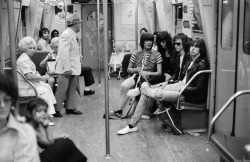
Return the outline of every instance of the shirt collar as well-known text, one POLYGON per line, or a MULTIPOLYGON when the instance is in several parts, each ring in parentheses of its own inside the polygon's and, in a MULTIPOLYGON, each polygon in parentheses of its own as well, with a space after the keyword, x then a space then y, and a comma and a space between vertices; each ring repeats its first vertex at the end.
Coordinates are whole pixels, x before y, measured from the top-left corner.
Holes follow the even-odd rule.
POLYGON ((41 38, 40 37, 40 41, 47 43, 47 41, 45 39, 41 38))
POLYGON ((19 132, 24 136, 26 136, 26 132, 22 129, 21 123, 20 123, 16 120, 12 114, 10 114, 8 120, 6 127, 6 129, 13 129, 17 131, 18 132, 19 132))
POLYGON ((69 31, 72 37, 73 36, 75 39, 77 35, 75 31, 74 31, 70 28, 68 28, 69 31))

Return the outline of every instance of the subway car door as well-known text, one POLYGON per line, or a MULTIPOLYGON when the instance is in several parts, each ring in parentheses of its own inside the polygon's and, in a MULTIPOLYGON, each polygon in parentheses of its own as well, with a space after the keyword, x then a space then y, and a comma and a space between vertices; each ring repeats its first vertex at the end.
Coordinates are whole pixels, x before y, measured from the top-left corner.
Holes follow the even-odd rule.
MULTIPOLYGON (((240 0, 239 16, 239 20, 238 25, 239 23, 238 43, 238 47, 237 76, 236 82, 237 84, 236 91, 245 90, 250 90, 250 0, 240 0)), ((238 136, 249 136, 250 132, 250 95, 247 95, 240 97, 236 100, 235 114, 235 122, 236 120, 235 129, 235 135, 238 136)))
MULTIPOLYGON (((97 5, 95 4, 85 4, 83 5, 82 6, 82 17, 83 21, 82 28, 83 50, 82 48, 83 56, 83 62, 84 66, 88 66, 95 70, 98 69, 98 28, 97 9, 97 5)), ((104 5, 100 5, 100 45, 99 43, 100 49, 100 53, 101 59, 100 57, 101 65, 101 69, 105 68, 104 67, 104 49, 103 28, 103 14, 102 10, 104 5)), ((112 8, 110 4, 108 6, 108 34, 108 50, 109 56, 111 53, 111 41, 112 21, 112 8)))
MULTIPOLYGON (((216 71, 215 108, 215 112, 218 112, 221 108, 226 102, 235 92, 236 77, 237 61, 237 30, 238 6, 239 0, 220 0, 217 1, 218 9, 218 21, 217 54, 216 71)), ((215 128, 216 133, 230 134, 232 129, 233 118, 233 114, 234 102, 230 107, 219 119, 216 123, 215 128)))

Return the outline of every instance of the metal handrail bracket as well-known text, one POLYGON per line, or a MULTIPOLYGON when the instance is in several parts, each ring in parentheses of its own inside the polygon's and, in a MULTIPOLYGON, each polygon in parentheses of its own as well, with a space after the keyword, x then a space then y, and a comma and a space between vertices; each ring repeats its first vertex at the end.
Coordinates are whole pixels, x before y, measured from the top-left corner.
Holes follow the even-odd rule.
POLYGON ((241 90, 243 91, 239 91, 234 94, 234 95, 229 98, 229 99, 223 106, 216 114, 212 119, 209 125, 208 137, 208 141, 209 141, 211 136, 212 128, 215 122, 222 114, 235 99, 240 96, 246 94, 250 94, 250 90, 241 90))
POLYGON ((203 70, 199 71, 193 75, 191 79, 187 82, 180 92, 177 99, 177 104, 176 109, 179 109, 180 111, 180 100, 181 96, 184 91, 189 85, 197 76, 201 74, 206 73, 212 74, 212 70, 203 70))
POLYGON ((38 93, 36 88, 33 83, 26 78, 25 75, 24 75, 19 71, 17 69, 17 73, 21 75, 31 86, 34 90, 35 92, 36 97, 38 97, 38 93))

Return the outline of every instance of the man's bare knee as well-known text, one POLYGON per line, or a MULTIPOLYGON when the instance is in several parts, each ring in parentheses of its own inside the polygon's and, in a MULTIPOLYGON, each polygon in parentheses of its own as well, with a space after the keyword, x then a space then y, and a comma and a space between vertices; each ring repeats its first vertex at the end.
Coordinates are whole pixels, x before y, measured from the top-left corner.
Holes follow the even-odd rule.
POLYGON ((159 90, 155 92, 154 95, 155 99, 160 100, 164 99, 163 98, 163 91, 161 90, 159 90))

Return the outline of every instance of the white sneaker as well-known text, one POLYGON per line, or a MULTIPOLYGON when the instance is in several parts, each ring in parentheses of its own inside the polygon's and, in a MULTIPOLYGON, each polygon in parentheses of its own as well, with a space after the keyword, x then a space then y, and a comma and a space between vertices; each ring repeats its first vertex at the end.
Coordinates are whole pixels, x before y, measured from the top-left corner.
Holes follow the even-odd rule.
POLYGON ((146 115, 142 115, 142 117, 141 118, 146 120, 150 119, 150 116, 146 115))
POLYGON ((132 98, 137 96, 141 93, 140 92, 139 88, 134 88, 136 89, 133 89, 127 92, 127 96, 132 98))
POLYGON ((56 125, 52 122, 49 122, 48 124, 49 126, 53 126, 56 125))
POLYGON ((138 131, 138 128, 137 127, 131 128, 128 127, 130 126, 126 126, 126 127, 122 129, 117 132, 118 135, 122 135, 134 132, 138 131))

